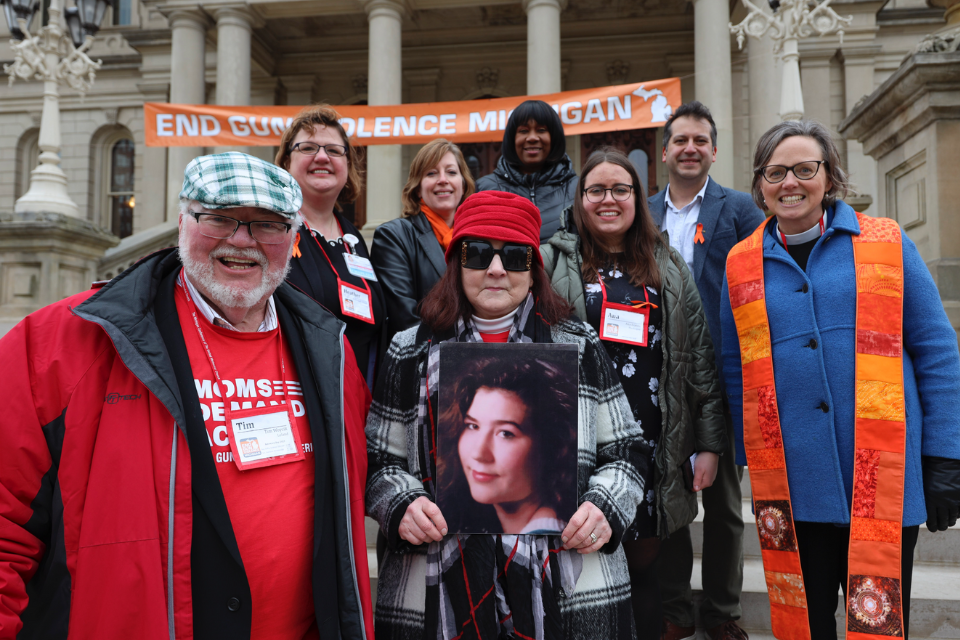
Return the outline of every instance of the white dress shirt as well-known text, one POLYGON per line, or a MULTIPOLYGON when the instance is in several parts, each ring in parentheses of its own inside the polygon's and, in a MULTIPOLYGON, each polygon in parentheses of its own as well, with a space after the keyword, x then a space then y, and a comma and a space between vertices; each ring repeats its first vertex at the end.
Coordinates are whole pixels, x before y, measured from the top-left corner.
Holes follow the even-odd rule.
MULTIPOLYGON (((228 321, 220 316, 206 301, 200 294, 184 271, 184 276, 183 280, 186 282, 190 296, 199 311, 209 322, 215 326, 237 331, 237 329, 228 321)), ((265 316, 263 321, 259 327, 257 332, 271 331, 277 328, 278 322, 273 295, 271 295, 268 300, 265 316)))
POLYGON ((693 270, 695 234, 701 206, 709 180, 709 175, 702 188, 690 203, 680 209, 676 208, 670 198, 669 182, 666 187, 665 200, 665 214, 662 221, 661 229, 669 234, 671 246, 679 252, 691 270, 693 270))

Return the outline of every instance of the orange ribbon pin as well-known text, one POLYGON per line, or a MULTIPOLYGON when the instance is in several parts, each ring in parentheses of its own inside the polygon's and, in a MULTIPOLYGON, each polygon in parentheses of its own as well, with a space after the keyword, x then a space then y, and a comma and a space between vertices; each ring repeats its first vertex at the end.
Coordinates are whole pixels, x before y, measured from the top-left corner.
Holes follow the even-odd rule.
POLYGON ((295 242, 292 253, 292 257, 299 258, 303 255, 299 248, 300 237, 300 233, 298 232, 296 237, 295 242))
POLYGON ((704 244, 705 240, 703 233, 703 223, 698 223, 696 228, 696 232, 694 240, 695 240, 695 244, 704 244))

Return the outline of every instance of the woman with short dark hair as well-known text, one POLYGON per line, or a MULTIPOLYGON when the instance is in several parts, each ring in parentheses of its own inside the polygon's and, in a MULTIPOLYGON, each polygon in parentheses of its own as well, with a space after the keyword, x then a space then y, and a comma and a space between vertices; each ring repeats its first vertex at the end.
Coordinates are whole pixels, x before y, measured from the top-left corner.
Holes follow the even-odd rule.
POLYGON ((737 463, 748 467, 776 637, 836 638, 837 590, 846 593, 845 637, 908 637, 913 555, 922 522, 933 532, 954 525, 960 508, 960 364, 956 336, 931 275, 913 242, 893 220, 859 214, 843 201, 849 186, 830 132, 814 120, 777 123, 761 137, 755 152, 753 194, 758 205, 772 214, 761 227, 729 252, 720 308, 723 373, 734 423, 737 463))
POLYGON ((361 233, 342 213, 342 205, 354 202, 361 193, 362 184, 357 153, 339 121, 340 116, 332 107, 320 104, 302 110, 283 133, 274 162, 297 178, 303 194, 303 204, 300 213, 305 224, 297 236, 287 280, 319 302, 346 324, 346 336, 353 350, 361 372, 372 389, 382 329, 386 316, 383 292, 371 265, 368 249, 361 233))
POLYGON ((572 640, 599 638, 628 640, 634 637, 626 563, 620 541, 642 497, 650 452, 640 426, 633 418, 610 363, 593 330, 570 316, 570 306, 552 290, 537 250, 540 225, 539 211, 526 199, 501 191, 471 195, 457 211, 444 276, 423 301, 420 325, 395 335, 387 354, 366 426, 370 461, 366 498, 367 509, 386 534, 389 547, 379 570, 376 627, 379 640, 423 637, 453 640, 469 629, 469 638, 492 640, 505 637, 572 640), (437 490, 436 421, 440 385, 453 383, 449 374, 440 372, 440 345, 448 341, 519 343, 571 343, 578 346, 577 438, 577 490, 579 509, 556 516, 568 521, 560 535, 449 535, 448 524, 434 500, 437 490))
POLYGON ((539 241, 546 242, 559 227, 560 213, 575 200, 577 176, 566 152, 565 136, 560 118, 550 105, 540 100, 527 100, 519 105, 512 113, 505 127, 500 159, 494 172, 477 180, 477 191, 498 190, 517 194, 532 201, 541 212, 542 224, 539 241))

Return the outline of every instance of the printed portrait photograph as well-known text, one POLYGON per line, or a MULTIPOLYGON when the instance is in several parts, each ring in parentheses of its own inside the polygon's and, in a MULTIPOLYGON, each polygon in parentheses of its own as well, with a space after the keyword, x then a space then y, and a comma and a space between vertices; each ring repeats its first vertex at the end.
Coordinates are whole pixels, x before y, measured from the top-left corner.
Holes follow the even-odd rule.
POLYGON ((578 352, 575 344, 496 344, 451 342, 440 345, 439 392, 439 415, 437 423, 437 502, 451 533, 560 534, 577 508, 578 392, 578 352))

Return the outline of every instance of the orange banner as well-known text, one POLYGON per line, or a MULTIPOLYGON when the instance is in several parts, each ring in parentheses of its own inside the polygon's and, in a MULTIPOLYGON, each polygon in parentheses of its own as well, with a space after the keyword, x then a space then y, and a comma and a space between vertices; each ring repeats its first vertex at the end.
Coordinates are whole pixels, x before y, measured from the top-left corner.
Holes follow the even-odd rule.
MULTIPOLYGON (((511 111, 530 96, 481 100, 377 106, 334 106, 342 117, 341 122, 353 145, 404 144, 422 144, 441 136, 459 143, 500 141, 511 111)), ((303 106, 264 106, 234 107, 210 105, 183 105, 163 103, 145 103, 146 146, 277 146, 284 130, 303 106)), ((671 78, 655 81, 566 92, 534 97, 551 104, 560 117, 567 135, 661 127, 681 102, 680 79, 671 78)))

